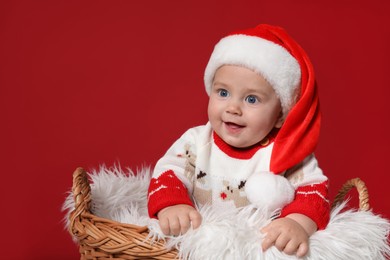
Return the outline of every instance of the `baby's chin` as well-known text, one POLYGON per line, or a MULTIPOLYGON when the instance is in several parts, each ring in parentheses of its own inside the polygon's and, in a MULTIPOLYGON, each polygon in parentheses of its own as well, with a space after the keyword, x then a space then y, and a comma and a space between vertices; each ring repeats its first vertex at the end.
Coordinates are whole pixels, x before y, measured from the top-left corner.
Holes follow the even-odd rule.
POLYGON ((256 142, 246 142, 231 140, 227 140, 221 139, 223 140, 230 146, 236 149, 245 150, 245 149, 249 149, 255 146, 260 143, 260 141, 256 142))
POLYGON ((249 149, 253 147, 258 145, 262 140, 263 139, 259 140, 259 138, 245 138, 246 133, 241 132, 241 133, 236 135, 232 134, 229 134, 224 131, 220 129, 219 130, 221 131, 214 130, 219 137, 227 144, 231 147, 235 149, 246 150, 244 149, 249 149))

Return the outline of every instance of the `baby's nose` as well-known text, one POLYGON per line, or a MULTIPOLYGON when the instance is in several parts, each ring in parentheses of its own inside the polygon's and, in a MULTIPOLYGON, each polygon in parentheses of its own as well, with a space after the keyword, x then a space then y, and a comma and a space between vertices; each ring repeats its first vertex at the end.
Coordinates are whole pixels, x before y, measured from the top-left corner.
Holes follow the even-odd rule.
POLYGON ((231 101, 231 103, 230 101, 226 110, 228 113, 232 114, 241 115, 242 113, 241 107, 239 103, 240 102, 235 101, 231 101))

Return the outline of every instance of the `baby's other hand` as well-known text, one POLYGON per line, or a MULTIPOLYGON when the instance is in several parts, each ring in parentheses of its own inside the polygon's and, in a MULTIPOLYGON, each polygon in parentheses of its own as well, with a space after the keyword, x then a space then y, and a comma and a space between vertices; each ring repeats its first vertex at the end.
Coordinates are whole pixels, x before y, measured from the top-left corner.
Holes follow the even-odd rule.
POLYGON ((158 212, 157 216, 159 220, 159 224, 163 233, 166 235, 173 235, 175 236, 186 233, 191 226, 195 229, 199 227, 201 223, 202 219, 201 215, 196 209, 191 206, 183 204, 179 204, 165 208, 158 212))
POLYGON ((265 238, 263 239, 262 248, 264 252, 273 245, 281 251, 289 255, 295 254, 299 257, 303 257, 307 254, 309 247, 308 243, 309 235, 301 225, 296 221, 292 219, 284 217, 273 221, 261 230, 262 233, 265 233, 265 238))

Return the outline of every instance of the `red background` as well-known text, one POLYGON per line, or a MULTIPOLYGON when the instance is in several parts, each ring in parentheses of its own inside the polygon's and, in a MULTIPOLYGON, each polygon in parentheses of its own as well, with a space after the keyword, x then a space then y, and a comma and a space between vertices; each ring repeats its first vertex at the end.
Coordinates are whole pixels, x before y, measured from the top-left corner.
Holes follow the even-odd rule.
POLYGON ((316 153, 321 166, 330 179, 332 198, 346 180, 358 176, 366 182, 374 211, 390 218, 388 163, 389 159, 389 87, 390 33, 390 1, 306 1, 184 1, 180 0, 150 1, 1 1, 0 8, 0 140, 2 174, 1 197, 2 255, 3 259, 78 259, 77 248, 63 229, 61 206, 72 184, 72 172, 79 165, 91 170, 104 163, 109 166, 116 163, 135 169, 143 165, 153 165, 175 139, 187 128, 206 122, 206 108, 207 100, 202 79, 205 66, 215 43, 228 32, 252 26, 262 22, 276 24, 286 28, 308 53, 314 64, 319 85, 323 119, 321 139, 316 153))

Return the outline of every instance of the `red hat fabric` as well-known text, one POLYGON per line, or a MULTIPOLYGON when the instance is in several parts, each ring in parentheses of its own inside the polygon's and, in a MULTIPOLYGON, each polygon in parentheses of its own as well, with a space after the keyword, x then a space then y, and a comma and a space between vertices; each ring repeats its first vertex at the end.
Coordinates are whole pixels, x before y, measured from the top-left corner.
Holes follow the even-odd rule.
POLYGON ((234 32, 221 40, 215 47, 205 71, 205 85, 207 93, 210 93, 211 86, 215 72, 221 65, 238 65, 246 67, 260 73, 273 87, 281 102, 283 115, 285 120, 274 141, 274 145, 271 157, 270 170, 275 173, 281 173, 297 164, 314 151, 319 137, 321 116, 319 109, 319 101, 313 67, 306 53, 296 41, 289 36, 285 30, 279 27, 265 24, 261 24, 253 28, 234 32))

